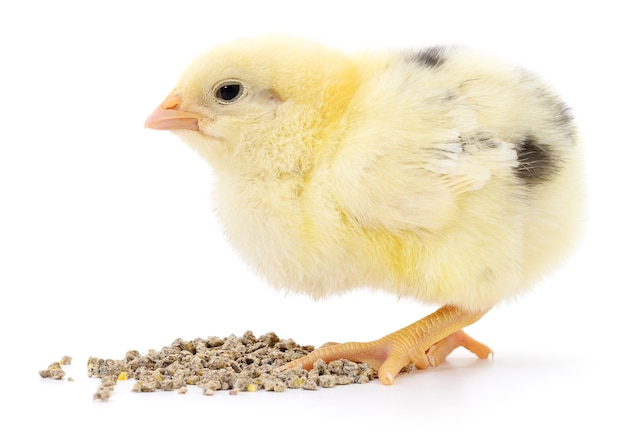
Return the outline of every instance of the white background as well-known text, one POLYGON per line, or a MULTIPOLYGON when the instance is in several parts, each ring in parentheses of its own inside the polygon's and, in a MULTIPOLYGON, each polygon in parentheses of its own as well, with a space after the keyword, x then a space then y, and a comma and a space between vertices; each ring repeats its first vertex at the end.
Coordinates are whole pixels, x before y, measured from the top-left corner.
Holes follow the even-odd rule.
POLYGON ((623 438, 623 371, 624 221, 625 170, 623 24, 615 2, 463 2, 358 2, 180 1, 159 2, 23 2, 0 6, 0 282, 1 392, 0 437, 21 438, 110 438, 229 435, 251 437, 270 435, 282 438, 298 435, 339 438, 339 434, 402 436, 517 438, 594 434, 594 438, 623 438), (453 43, 479 48, 531 68, 551 81, 574 109, 587 144, 589 226, 579 251, 563 268, 518 301, 497 307, 467 331, 495 349, 494 359, 480 362, 461 350, 439 368, 400 377, 391 388, 374 383, 310 392, 219 394, 209 398, 191 390, 186 396, 174 393, 134 394, 125 382, 107 404, 90 400, 99 381, 85 377, 87 356, 122 358, 127 350, 159 349, 176 339, 271 331, 304 344, 374 339, 419 319, 433 308, 362 290, 323 302, 276 293, 250 273, 227 246, 211 212, 211 169, 171 134, 143 129, 144 119, 168 92, 191 57, 212 45, 243 36, 277 33, 307 36, 347 50, 453 43), (69 373, 76 381, 43 381, 36 372, 65 354, 75 357, 69 373))

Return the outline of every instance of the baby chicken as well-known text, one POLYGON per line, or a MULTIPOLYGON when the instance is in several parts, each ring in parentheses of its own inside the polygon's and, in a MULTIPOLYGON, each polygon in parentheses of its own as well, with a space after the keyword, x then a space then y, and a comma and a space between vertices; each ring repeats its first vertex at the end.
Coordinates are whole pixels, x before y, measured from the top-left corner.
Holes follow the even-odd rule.
POLYGON ((259 274, 275 287, 320 298, 363 287, 442 306, 432 314, 379 340, 328 345, 283 367, 311 367, 316 359, 328 361, 343 358, 370 363, 384 384, 391 384, 400 370, 412 362, 418 369, 437 365, 459 345, 486 359, 492 351, 461 330, 478 320, 493 306, 526 290, 563 260, 572 249, 581 224, 581 154, 577 133, 570 111, 547 85, 526 70, 459 47, 430 47, 417 50, 379 51, 350 55, 307 41, 274 37, 241 40, 212 49, 192 62, 170 94, 148 118, 145 127, 174 131, 214 167, 216 212, 231 243, 259 274))

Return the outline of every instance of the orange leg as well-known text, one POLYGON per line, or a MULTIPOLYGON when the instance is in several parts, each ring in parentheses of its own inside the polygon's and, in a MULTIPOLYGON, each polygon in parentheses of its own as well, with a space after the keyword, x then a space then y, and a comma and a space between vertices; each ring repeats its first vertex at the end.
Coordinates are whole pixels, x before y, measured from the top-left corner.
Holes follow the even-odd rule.
POLYGON ((412 363, 420 369, 438 365, 457 347, 462 346, 484 359, 492 353, 488 347, 469 337, 461 329, 475 322, 487 312, 467 312, 455 306, 446 305, 422 319, 408 326, 375 341, 365 343, 353 342, 323 346, 304 357, 290 362, 279 368, 283 370, 300 366, 305 369, 311 369, 316 360, 321 359, 327 362, 339 359, 344 359, 367 363, 378 371, 379 378, 383 384, 390 385, 401 369, 412 363))

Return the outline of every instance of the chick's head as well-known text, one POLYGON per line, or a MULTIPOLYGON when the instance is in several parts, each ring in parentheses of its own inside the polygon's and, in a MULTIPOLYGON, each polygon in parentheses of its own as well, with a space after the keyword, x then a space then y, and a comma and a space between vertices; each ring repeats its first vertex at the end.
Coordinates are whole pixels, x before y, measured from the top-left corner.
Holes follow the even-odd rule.
POLYGON ((340 119, 340 114, 355 89, 356 71, 349 58, 339 52, 308 42, 278 38, 243 40, 214 48, 195 59, 186 70, 171 93, 146 121, 146 127, 172 130, 211 164, 216 171, 235 170, 249 174, 278 174, 303 172, 308 167, 319 139, 340 119))

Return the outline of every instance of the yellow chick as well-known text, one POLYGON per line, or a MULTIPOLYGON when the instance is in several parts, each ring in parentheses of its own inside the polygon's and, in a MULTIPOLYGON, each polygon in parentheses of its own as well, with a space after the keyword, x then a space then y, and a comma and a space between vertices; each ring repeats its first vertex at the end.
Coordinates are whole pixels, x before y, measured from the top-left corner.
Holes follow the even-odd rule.
POLYGON ((351 55, 308 41, 276 37, 241 40, 215 48, 193 61, 165 101, 147 118, 146 127, 173 131, 214 167, 216 213, 232 245, 257 272, 276 288, 305 293, 316 299, 363 287, 442 306, 432 314, 375 342, 354 342, 325 346, 285 366, 310 368, 315 360, 348 359, 370 363, 384 384, 391 384, 400 370, 411 363, 420 368, 437 365, 456 347, 463 346, 484 359, 492 352, 487 346, 469 337, 462 329, 480 319, 491 307, 528 289, 571 253, 582 222, 581 151, 571 112, 548 86, 528 71, 463 48, 430 47, 417 50, 375 51, 351 55))

